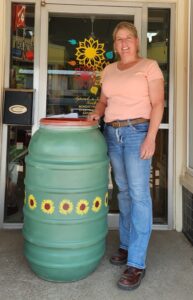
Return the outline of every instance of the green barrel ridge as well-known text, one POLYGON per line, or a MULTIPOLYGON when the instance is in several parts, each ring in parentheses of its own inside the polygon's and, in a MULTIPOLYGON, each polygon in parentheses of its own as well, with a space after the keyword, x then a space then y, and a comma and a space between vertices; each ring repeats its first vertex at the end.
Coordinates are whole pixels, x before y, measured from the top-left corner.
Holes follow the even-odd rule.
POLYGON ((41 120, 40 127, 32 137, 29 147, 29 151, 26 160, 25 193, 24 218, 23 234, 24 238, 24 253, 31 268, 38 276, 46 280, 61 282, 69 282, 78 280, 87 276, 95 270, 104 254, 108 227, 107 223, 108 203, 108 168, 109 162, 105 140, 96 123, 86 120, 76 119, 68 121, 45 118, 41 120))

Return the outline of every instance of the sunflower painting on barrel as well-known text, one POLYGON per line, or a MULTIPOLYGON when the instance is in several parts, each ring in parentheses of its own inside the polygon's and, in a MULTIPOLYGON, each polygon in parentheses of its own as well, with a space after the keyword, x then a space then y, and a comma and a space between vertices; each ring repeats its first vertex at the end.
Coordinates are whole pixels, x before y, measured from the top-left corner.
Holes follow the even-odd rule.
POLYGON ((100 197, 96 197, 93 202, 92 209, 92 211, 97 212, 100 210, 102 203, 102 201, 100 197))
POLYGON ((52 214, 54 211, 55 210, 54 203, 52 200, 43 200, 41 204, 41 209, 44 213, 48 214, 52 214))
POLYGON ((28 204, 30 209, 33 210, 37 207, 37 202, 35 198, 31 193, 28 197, 28 204))
POLYGON ((89 209, 89 202, 86 200, 79 200, 79 201, 76 207, 76 213, 80 215, 83 215, 88 213, 89 209))
POLYGON ((71 213, 73 209, 73 203, 69 200, 65 199, 61 201, 59 205, 59 212, 62 214, 66 215, 71 213))

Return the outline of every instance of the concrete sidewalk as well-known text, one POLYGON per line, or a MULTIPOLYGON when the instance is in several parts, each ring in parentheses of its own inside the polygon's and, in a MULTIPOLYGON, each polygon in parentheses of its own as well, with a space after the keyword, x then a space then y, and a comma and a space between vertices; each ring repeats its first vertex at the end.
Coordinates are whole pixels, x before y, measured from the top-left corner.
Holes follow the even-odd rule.
POLYGON ((119 267, 109 264, 109 258, 111 253, 118 249, 118 231, 109 231, 107 239, 107 248, 106 253, 96 271, 83 280, 71 283, 56 283, 48 282, 38 278, 30 269, 23 255, 23 240, 21 230, 0 230, 0 300, 63 300, 121 300, 125 299, 130 300, 193 300, 193 247, 184 236, 182 233, 178 233, 174 231, 153 231, 148 254, 147 265, 148 265, 146 275, 139 288, 133 291, 127 291, 121 290, 117 287, 116 283, 125 268, 124 266, 119 267))

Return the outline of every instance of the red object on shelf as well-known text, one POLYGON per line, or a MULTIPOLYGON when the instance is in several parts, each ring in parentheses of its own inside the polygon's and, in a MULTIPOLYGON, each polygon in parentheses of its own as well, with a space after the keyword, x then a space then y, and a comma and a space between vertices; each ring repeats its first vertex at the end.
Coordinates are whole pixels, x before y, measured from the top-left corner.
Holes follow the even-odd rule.
POLYGON ((30 50, 28 50, 27 52, 26 50, 25 56, 27 60, 33 61, 34 57, 34 52, 30 50))
POLYGON ((15 8, 15 29, 19 28, 23 28, 27 25, 25 25, 25 20, 26 6, 24 5, 16 5, 15 8))

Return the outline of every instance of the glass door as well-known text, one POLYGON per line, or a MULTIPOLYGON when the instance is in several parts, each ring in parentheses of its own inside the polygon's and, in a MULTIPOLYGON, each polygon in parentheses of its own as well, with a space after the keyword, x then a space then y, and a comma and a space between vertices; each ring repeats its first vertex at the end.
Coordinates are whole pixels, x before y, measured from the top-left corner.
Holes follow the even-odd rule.
MULTIPOLYGON (((116 59, 113 49, 112 34, 113 30, 117 23, 124 20, 134 23, 138 30, 140 38, 141 36, 141 8, 120 7, 76 6, 68 6, 46 5, 42 10, 42 15, 41 19, 42 25, 40 51, 40 93, 39 97, 40 101, 38 118, 49 116, 61 117, 65 116, 70 117, 81 117, 85 118, 90 111, 94 108, 100 94, 100 74, 104 67, 116 59)), ((118 218, 117 199, 113 195, 113 179, 109 170, 110 175, 109 188, 109 203, 110 207, 109 214, 109 227, 118 227, 118 218)))
POLYGON ((172 62, 170 58, 172 52, 171 41, 171 9, 167 8, 148 8, 147 47, 147 57, 151 59, 155 59, 158 63, 163 73, 165 82, 165 101, 164 112, 161 125, 160 126, 156 141, 156 150, 152 162, 152 169, 150 181, 150 185, 153 202, 153 218, 154 224, 161 225, 167 225, 171 227, 170 212, 171 198, 169 201, 169 196, 172 191, 172 178, 171 174, 172 166, 172 141, 171 132, 172 128, 171 123, 172 116, 171 114, 172 108, 171 85, 171 74, 172 62))

